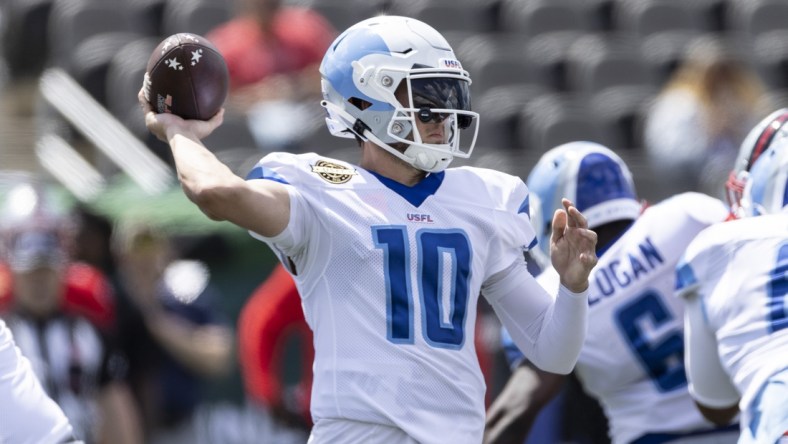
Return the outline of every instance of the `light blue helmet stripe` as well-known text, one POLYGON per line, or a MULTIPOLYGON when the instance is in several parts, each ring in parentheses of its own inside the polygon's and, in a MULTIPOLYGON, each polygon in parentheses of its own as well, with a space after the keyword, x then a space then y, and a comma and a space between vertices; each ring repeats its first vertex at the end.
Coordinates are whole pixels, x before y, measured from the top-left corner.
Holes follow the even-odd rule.
POLYGON ((362 93, 355 85, 353 81, 353 71, 352 62, 360 60, 366 55, 376 53, 388 55, 392 52, 381 36, 367 28, 351 28, 338 38, 332 48, 326 53, 321 64, 320 70, 326 80, 345 98, 356 97, 367 101, 373 105, 369 109, 375 111, 382 111, 393 110, 393 106, 387 103, 376 100, 362 93), (348 44, 348 40, 352 41, 352 44, 348 44), (348 38, 352 34, 352 38, 348 38))

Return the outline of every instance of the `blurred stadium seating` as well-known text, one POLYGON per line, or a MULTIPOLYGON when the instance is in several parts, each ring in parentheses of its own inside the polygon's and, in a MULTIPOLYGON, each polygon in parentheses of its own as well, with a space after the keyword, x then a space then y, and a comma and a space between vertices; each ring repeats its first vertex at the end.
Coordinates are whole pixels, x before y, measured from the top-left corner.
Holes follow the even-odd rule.
MULTIPOLYGON (((610 143, 614 149, 637 153, 642 147, 641 124, 646 107, 685 56, 685 50, 699 39, 724 41, 736 56, 754 68, 770 89, 763 101, 784 104, 788 85, 788 3, 782 0, 525 0, 283 0, 287 3, 315 8, 340 29, 376 13, 410 15, 426 21, 443 32, 474 79, 474 104, 482 113, 479 141, 486 149, 503 149, 532 159, 558 141, 581 138, 610 143)), ((233 15, 234 0, 7 0, 0 4, 3 58, 9 85, 30 83, 48 67, 62 67, 117 118, 156 152, 163 148, 148 137, 136 108, 136 94, 151 45, 174 32, 188 31, 202 34, 233 15)), ((307 123, 302 149, 312 149, 322 142, 330 149, 346 148, 348 140, 331 140, 319 122, 307 123)), ((234 150, 254 140, 246 131, 220 147, 234 150)), ((531 165, 523 165, 521 173, 526 174, 531 165)), ((7 123, 0 130, 12 133, 7 123)))

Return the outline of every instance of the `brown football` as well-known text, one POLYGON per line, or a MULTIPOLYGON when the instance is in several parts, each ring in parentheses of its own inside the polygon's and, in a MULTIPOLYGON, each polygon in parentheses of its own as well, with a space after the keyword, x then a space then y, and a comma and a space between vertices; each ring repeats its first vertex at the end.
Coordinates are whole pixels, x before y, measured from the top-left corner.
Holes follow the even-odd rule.
POLYGON ((207 120, 219 111, 227 98, 229 86, 229 76, 227 66, 224 59, 215 46, 202 36, 188 33, 177 33, 163 40, 155 49, 148 60, 145 78, 145 97, 157 113, 171 113, 186 119, 207 120))

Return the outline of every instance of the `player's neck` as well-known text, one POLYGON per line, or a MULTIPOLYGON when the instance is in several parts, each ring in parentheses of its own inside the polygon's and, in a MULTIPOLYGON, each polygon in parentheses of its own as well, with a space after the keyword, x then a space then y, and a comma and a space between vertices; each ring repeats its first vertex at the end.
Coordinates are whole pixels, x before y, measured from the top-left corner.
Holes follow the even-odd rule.
POLYGON ((417 169, 383 149, 372 145, 364 146, 361 162, 361 167, 408 186, 412 186, 418 183, 425 177, 427 173, 421 170, 417 169))

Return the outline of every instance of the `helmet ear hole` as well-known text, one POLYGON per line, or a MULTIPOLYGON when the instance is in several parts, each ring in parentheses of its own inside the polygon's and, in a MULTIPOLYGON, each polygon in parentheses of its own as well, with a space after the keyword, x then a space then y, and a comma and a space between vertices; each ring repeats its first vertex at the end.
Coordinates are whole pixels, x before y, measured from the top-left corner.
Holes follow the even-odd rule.
POLYGON ((356 97, 352 97, 348 99, 348 103, 349 103, 358 109, 363 111, 364 110, 373 105, 369 102, 365 100, 356 97))

